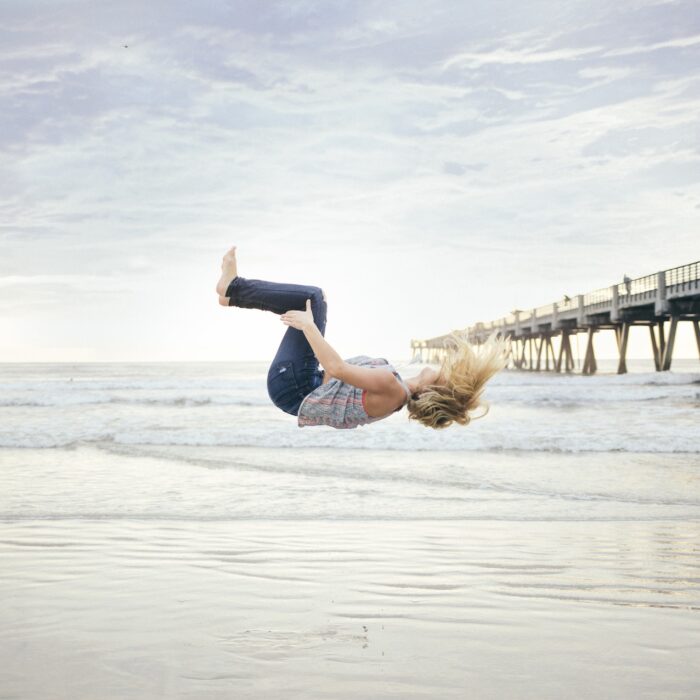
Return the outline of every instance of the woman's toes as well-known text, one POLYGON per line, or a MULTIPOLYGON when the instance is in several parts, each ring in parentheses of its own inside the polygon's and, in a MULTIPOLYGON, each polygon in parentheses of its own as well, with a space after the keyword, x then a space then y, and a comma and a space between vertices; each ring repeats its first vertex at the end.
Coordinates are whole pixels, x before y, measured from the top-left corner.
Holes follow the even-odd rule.
POLYGON ((229 306, 229 304, 230 298, 225 296, 219 296, 219 304, 222 306, 229 306))

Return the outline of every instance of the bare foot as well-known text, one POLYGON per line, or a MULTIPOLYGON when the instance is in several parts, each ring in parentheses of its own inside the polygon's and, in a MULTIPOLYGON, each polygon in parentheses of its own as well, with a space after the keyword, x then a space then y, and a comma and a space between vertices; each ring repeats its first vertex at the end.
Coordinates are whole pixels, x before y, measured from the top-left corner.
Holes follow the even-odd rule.
POLYGON ((222 274, 216 286, 216 291, 220 297, 225 297, 229 285, 237 276, 236 246, 234 246, 224 255, 221 267, 222 269, 222 274))
POLYGON ((230 304, 230 298, 228 297, 223 296, 219 296, 219 304, 222 306, 229 306, 230 304))

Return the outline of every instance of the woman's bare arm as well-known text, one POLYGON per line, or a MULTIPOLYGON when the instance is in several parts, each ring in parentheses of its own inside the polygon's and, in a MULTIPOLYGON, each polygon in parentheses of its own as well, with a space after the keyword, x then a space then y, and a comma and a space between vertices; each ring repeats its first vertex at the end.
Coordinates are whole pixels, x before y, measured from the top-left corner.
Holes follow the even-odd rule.
POLYGON ((304 334, 321 365, 330 375, 337 376, 336 373, 344 362, 340 356, 334 349, 325 339, 313 321, 302 328, 304 334))
POLYGON ((398 384, 392 372, 389 369, 364 367, 344 362, 334 376, 349 384, 375 394, 383 394, 392 395, 396 390, 398 384))

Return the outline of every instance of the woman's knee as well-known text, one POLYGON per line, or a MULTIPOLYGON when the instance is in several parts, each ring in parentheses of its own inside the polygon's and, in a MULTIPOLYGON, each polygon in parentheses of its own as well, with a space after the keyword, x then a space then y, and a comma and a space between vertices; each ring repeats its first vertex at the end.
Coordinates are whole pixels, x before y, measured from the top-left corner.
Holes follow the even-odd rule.
POLYGON ((308 287, 308 292, 313 302, 317 302, 326 301, 325 294, 324 290, 322 288, 315 286, 308 287))

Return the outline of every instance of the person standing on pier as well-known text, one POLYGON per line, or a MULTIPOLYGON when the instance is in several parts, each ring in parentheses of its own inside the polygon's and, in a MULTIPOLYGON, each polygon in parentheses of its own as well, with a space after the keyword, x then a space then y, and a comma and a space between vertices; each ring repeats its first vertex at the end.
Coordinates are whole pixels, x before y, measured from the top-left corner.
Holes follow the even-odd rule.
POLYGON ((623 282, 625 286, 626 294, 629 296, 631 293, 631 278, 625 274, 624 274, 623 278, 623 282))
POLYGON ((494 335, 484 344, 474 348, 460 332, 451 333, 448 350, 439 369, 425 367, 418 375, 404 380, 386 359, 361 355, 343 360, 324 338, 328 302, 320 287, 275 282, 239 277, 235 245, 223 257, 221 276, 216 286, 220 305, 269 311, 280 316, 282 323, 288 327, 268 372, 267 389, 272 402, 283 411, 297 417, 298 427, 324 425, 340 429, 347 429, 382 420, 407 407, 409 419, 436 430, 453 424, 466 425, 475 417, 482 417, 489 409, 482 396, 486 382, 506 365, 508 352, 507 340, 494 335), (483 411, 480 416, 472 415, 479 407, 483 411))

